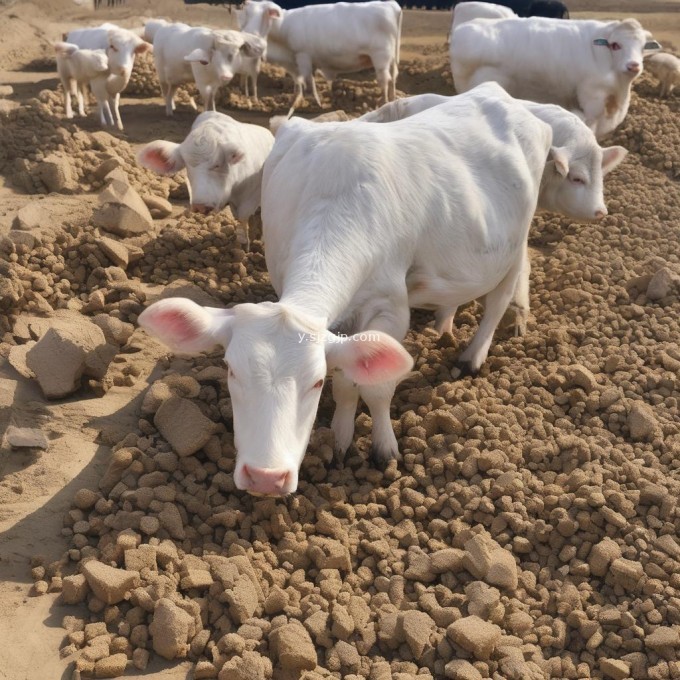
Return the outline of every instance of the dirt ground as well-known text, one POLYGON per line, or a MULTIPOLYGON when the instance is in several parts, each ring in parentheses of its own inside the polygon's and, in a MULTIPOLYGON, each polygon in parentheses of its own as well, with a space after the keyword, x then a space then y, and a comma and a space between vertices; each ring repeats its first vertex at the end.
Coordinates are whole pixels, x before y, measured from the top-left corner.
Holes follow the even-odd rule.
MULTIPOLYGON (((297 501, 269 505, 238 496, 225 501, 231 511, 264 527, 215 527, 182 508, 183 520, 214 532, 210 544, 175 539, 179 551, 199 556, 230 541, 262 567, 261 587, 284 591, 288 605, 272 612, 305 622, 318 610, 331 613, 327 634, 311 632, 319 664, 307 679, 329 676, 382 678, 443 677, 444 664, 459 659, 484 678, 680 678, 680 408, 680 191, 680 121, 677 91, 668 101, 658 100, 652 78, 644 74, 636 84, 629 116, 608 141, 630 149, 628 160, 605 182, 610 214, 601 224, 579 224, 551 215, 538 215, 532 230, 532 319, 524 338, 498 334, 480 377, 451 382, 449 368, 476 328, 480 306, 471 305, 457 315, 454 337, 435 338, 429 316, 417 313, 406 344, 420 372, 399 386, 392 414, 405 461, 398 470, 378 474, 364 462, 370 418, 359 414, 357 454, 343 471, 325 470, 331 394, 324 394, 297 501), (452 549, 470 555, 478 536, 511 554, 520 579, 499 592, 457 563, 451 574, 417 570, 422 556, 452 549), (293 556, 278 521, 290 524, 303 554, 319 532, 346 546, 352 564, 348 571, 293 556), (475 613, 501 630, 506 643, 486 656, 462 642, 450 626, 475 613), (432 626, 427 640, 406 631, 404 612, 429 612, 413 626, 432 626), (363 599, 368 613, 341 632, 353 598, 363 599), (653 297, 647 288, 654 277, 670 281, 664 295, 653 297), (359 622, 378 636, 361 638, 359 622), (257 559, 270 553, 278 568, 257 559), (654 642, 668 629, 669 643, 654 642)), ((61 622, 67 614, 89 622, 109 616, 112 634, 128 610, 61 604, 58 591, 36 596, 34 582, 75 573, 84 554, 74 541, 76 521, 89 521, 85 544, 102 551, 112 535, 94 509, 74 510, 74 497, 79 489, 99 490, 115 449, 132 446, 155 471, 152 452, 169 453, 143 404, 149 386, 170 375, 194 376, 221 363, 218 356, 192 360, 176 358, 137 331, 120 349, 106 378, 62 400, 47 401, 35 381, 22 376, 9 361, 11 348, 28 343, 51 325, 82 317, 98 289, 106 294, 105 312, 132 322, 143 305, 169 286, 222 303, 271 297, 260 242, 247 257, 236 250, 231 219, 183 217, 187 197, 181 182, 161 181, 133 167, 132 152, 151 139, 183 140, 196 114, 181 100, 174 119, 166 119, 149 60, 141 58, 121 106, 126 131, 95 141, 85 135, 100 130, 93 116, 61 126, 61 97, 42 93, 58 87, 49 44, 74 27, 109 20, 130 28, 155 15, 214 27, 236 25, 228 9, 184 5, 178 0, 139 0, 96 12, 70 0, 0 3, 0 83, 14 90, 0 107, 0 239, 10 231, 18 210, 28 204, 42 205, 50 220, 33 227, 31 245, 0 251, 0 275, 29 287, 16 305, 0 307, 0 433, 10 426, 39 427, 48 435, 48 450, 27 452, 0 444, 0 679, 5 680, 71 680, 76 648, 60 659, 60 649, 70 644, 61 622), (132 292, 125 298, 88 263, 79 287, 59 287, 55 266, 99 255, 89 220, 99 186, 93 176, 101 152, 118 154, 136 189, 171 197, 173 214, 156 222, 153 233, 129 242, 144 254, 124 274, 132 292), (49 195, 32 173, 46 145, 73 158, 79 188, 49 195), (18 118, 12 101, 30 112, 18 118), (48 279, 47 288, 35 284, 39 273, 48 279)), ((404 94, 454 93, 444 41, 451 21, 448 12, 406 11, 398 88, 404 94)), ((666 48, 680 48, 680 4, 661 0, 574 3, 572 17, 637 17, 666 48)), ((252 107, 234 88, 221 96, 221 108, 243 121, 262 123, 288 109, 290 83, 269 67, 261 76, 261 105, 252 107)), ((320 87, 324 108, 359 113, 375 106, 379 94, 369 73, 320 87)), ((251 644, 244 630, 204 613, 212 643, 228 632, 247 640, 247 653, 271 655, 274 617, 258 609, 261 642, 251 644)), ((210 378, 190 395, 206 417, 228 423, 229 401, 219 380, 210 378)), ((128 669, 127 676, 187 679, 200 655, 168 662, 153 653, 146 671, 128 669)), ((206 496, 216 470, 232 471, 201 452, 197 469, 182 469, 196 494, 206 496)), ((207 594, 188 589, 185 599, 205 603, 207 594)), ((222 452, 233 451, 227 426, 222 431, 222 452)), ((306 103, 299 115, 315 115, 323 111, 306 103)), ((273 677, 300 677, 277 668, 273 677)), ((234 660, 221 646, 221 663, 234 660)), ((140 470, 124 478, 136 485, 140 470)))

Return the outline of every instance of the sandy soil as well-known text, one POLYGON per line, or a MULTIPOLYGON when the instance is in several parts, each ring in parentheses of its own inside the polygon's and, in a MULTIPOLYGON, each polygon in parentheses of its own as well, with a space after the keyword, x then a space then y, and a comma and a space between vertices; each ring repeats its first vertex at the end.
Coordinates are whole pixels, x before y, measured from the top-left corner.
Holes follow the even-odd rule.
MULTIPOLYGON (((164 350, 151 342, 136 363, 140 375, 133 385, 113 387, 100 397, 84 390, 65 400, 47 403, 34 382, 21 377, 6 360, 12 334, 7 334, 0 350, 0 433, 10 424, 39 427, 49 434, 49 450, 35 455, 0 447, 0 676, 3 680, 70 679, 70 659, 58 658, 64 637, 61 621, 65 614, 83 614, 84 607, 67 607, 60 604, 56 593, 31 598, 30 560, 40 554, 48 564, 60 558, 70 546, 63 519, 78 488, 96 488, 111 456, 111 445, 137 429, 142 392, 166 370, 188 371, 188 364, 163 362, 164 350)), ((179 0, 139 0, 117 9, 92 12, 68 0, 47 0, 17 3, 0 8, 3 36, 0 45, 0 84, 11 84, 15 94, 9 99, 23 105, 45 89, 56 89, 57 77, 51 69, 50 42, 72 27, 111 19, 128 28, 139 25, 143 17, 164 16, 197 24, 234 26, 234 17, 225 8, 185 7, 179 0)), ((553 288, 540 289, 540 285, 581 286, 584 276, 596 281, 598 264, 581 251, 568 222, 547 218, 539 222, 532 245, 535 257, 532 308, 538 319, 524 346, 518 340, 502 345, 542 372, 554 370, 553 365, 531 354, 533 344, 549 332, 571 337, 570 362, 603 363, 607 354, 635 349, 634 345, 614 346, 594 358, 578 346, 588 344, 588 312, 577 305, 570 307, 553 288), (573 265, 555 273, 552 269, 568 261, 573 265)), ((654 114, 663 111, 665 130, 677 131, 678 104, 657 105, 649 80, 643 80, 629 120, 614 136, 617 143, 638 145, 609 195, 617 211, 630 217, 635 226, 611 222, 624 243, 640 219, 651 219, 651 211, 640 216, 628 207, 623 191, 628 181, 639 182, 639 172, 653 173, 646 189, 666 228, 675 238, 660 250, 643 251, 644 236, 635 231, 632 246, 646 269, 626 260, 630 304, 641 304, 633 279, 654 274, 651 261, 660 266, 665 255, 677 266, 678 207, 673 192, 677 195, 678 158, 665 148, 664 141, 638 137, 650 120, 645 111, 645 102, 655 102, 654 114)), ((453 94, 443 41, 449 28, 449 14, 411 10, 405 14, 400 90, 410 94, 431 91, 453 94)), ((181 141, 195 116, 187 106, 180 107, 173 121, 163 117, 161 97, 123 96, 122 108, 126 129, 119 137, 135 147, 154 138, 181 141)), ((593 3, 575 5, 574 17, 621 17, 633 14, 666 45, 680 47, 680 11, 672 11, 678 3, 629 0, 598 4, 602 11, 583 11, 593 3)), ((613 383, 630 397, 642 397, 659 406, 667 448, 676 464, 665 462, 653 469, 672 483, 678 483, 678 382, 668 371, 665 377, 672 386, 665 402, 649 396, 643 382, 642 373, 631 379, 637 384, 613 383)), ((44 199, 54 220, 37 231, 48 238, 65 223, 86 223, 96 195, 50 195, 44 199)), ((14 187, 8 166, 0 180, 0 236, 10 229, 16 210, 38 198, 14 187)), ((233 101, 242 120, 265 123, 269 115, 286 111, 286 97, 273 79, 264 79, 263 91, 268 110, 249 110, 241 97, 233 101)), ((337 91, 322 87, 326 104, 351 106, 360 111, 362 93, 352 83, 337 91)), ((150 678, 186 678, 191 665, 161 662, 156 656, 143 676, 150 678)), ((409 340, 416 353, 424 347, 438 348, 421 326, 427 321, 417 317, 418 328, 409 340)), ((667 338, 660 332, 659 346, 677 354, 677 335, 667 338)), ((597 292, 591 295, 593 315, 606 313, 597 292)), ((93 118, 77 121, 78 128, 92 133, 98 129, 93 118)), ((485 396, 466 385, 465 398, 480 404, 485 396)), ((629 446, 627 435, 617 430, 612 448, 629 446)), ((678 316, 678 295, 660 313, 678 316)), ((651 455, 652 445, 643 451, 628 449, 630 459, 651 455)), ((166 223, 170 232, 177 227, 181 206, 166 223)), ((467 311, 461 334, 466 335, 475 317, 467 311)), ((677 536, 678 512, 665 529, 677 536)), ((368 74, 361 82, 369 99, 373 96, 368 74)), ((590 226, 585 232, 595 245, 601 236, 590 226)), ((555 474, 532 468, 548 484, 555 474)), ((607 266, 628 256, 612 251, 607 266)), ((487 377, 482 380, 489 391, 501 389, 487 377)), ((525 372, 524 379, 535 386, 542 380, 525 372)), ((526 443, 542 438, 535 432, 526 435, 526 443)), ((656 338, 654 323, 643 332, 656 338)), ((301 115, 320 112, 309 105, 301 115)), ((327 420, 329 400, 319 420, 327 420)), ((261 258, 250 263, 262 269, 261 258)), ((589 330, 597 334, 597 322, 589 330)))

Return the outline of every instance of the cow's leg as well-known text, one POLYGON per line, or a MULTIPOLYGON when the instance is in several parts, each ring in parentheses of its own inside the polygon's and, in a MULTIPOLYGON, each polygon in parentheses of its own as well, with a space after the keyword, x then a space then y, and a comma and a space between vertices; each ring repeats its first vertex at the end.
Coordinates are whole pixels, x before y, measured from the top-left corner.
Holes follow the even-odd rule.
POLYGON ((172 116, 175 109, 174 98, 177 88, 177 86, 169 83, 167 83, 166 88, 165 100, 166 102, 166 116, 172 116))
POLYGON ((391 76, 388 67, 384 67, 379 69, 376 68, 376 76, 377 80, 382 92, 382 98, 381 105, 390 102, 389 96, 391 76))
POLYGON ((514 333, 515 337, 521 336, 526 333, 527 323, 529 315, 530 304, 529 291, 529 284, 531 268, 527 244, 524 249, 522 267, 516 283, 515 290, 509 308, 514 314, 514 333))
POLYGON ((457 310, 457 306, 455 307, 442 307, 435 312, 435 328, 440 335, 446 332, 452 334, 454 317, 457 310))
POLYGON ((236 229, 236 237, 238 242, 243 246, 243 251, 244 249, 247 253, 250 249, 249 230, 249 223, 247 218, 243 219, 238 219, 238 225, 236 229))
MULTIPOLYGON (((366 404, 370 412, 372 420, 372 435, 371 460, 379 469, 384 469, 391 460, 400 458, 397 441, 390 417, 390 407, 398 381, 389 381, 376 385, 359 385, 359 392, 362 399, 366 404)), ((379 310, 377 314, 362 324, 362 329, 369 331, 375 330, 385 332, 400 341, 404 338, 409 327, 410 313, 406 291, 401 299, 390 296, 384 308, 379 310)))
POLYGON ((86 115, 85 108, 85 103, 87 96, 87 86, 85 83, 81 83, 81 84, 77 86, 77 91, 78 109, 79 115, 83 117, 86 115))
POLYGON ((291 106, 288 112, 287 116, 290 117, 298 106, 304 101, 304 78, 299 75, 295 77, 294 96, 291 106))
POLYGON ((396 100, 396 84, 399 71, 398 68, 398 62, 396 58, 391 61, 391 79, 389 85, 389 100, 392 101, 396 100))
POLYGON ((299 77, 301 77, 303 83, 308 84, 312 92, 315 101, 320 108, 321 104, 318 94, 314 77, 314 68, 310 56, 305 53, 298 53, 296 56, 296 61, 298 69, 299 77))
POLYGON ((120 97, 120 93, 116 93, 112 99, 110 100, 113 105, 113 110, 115 121, 112 118, 111 124, 116 126, 119 130, 123 130, 123 126, 119 111, 120 97))
POLYGON ((352 443, 354 434, 356 413, 359 396, 359 387, 345 376, 341 370, 334 370, 332 378, 332 391, 335 404, 335 409, 331 425, 335 440, 335 460, 338 464, 343 462, 347 451, 352 443))
POLYGON ((459 377, 463 375, 476 375, 486 358, 492 341, 494 332, 513 297, 522 268, 524 260, 523 255, 519 255, 506 275, 497 287, 486 295, 484 313, 478 329, 467 349, 462 353, 452 374, 457 373, 454 377, 459 377))

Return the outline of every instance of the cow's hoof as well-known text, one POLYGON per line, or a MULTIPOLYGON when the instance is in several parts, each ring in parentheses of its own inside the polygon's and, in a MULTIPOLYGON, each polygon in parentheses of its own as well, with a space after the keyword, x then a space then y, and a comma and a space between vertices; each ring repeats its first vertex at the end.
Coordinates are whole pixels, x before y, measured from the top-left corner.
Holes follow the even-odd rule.
POLYGON ((458 361, 452 369, 451 371, 451 375, 453 379, 457 380, 468 376, 473 377, 477 375, 479 371, 472 368, 472 363, 469 361, 458 361))
POLYGON ((369 455, 369 460, 373 467, 382 472, 386 470, 390 462, 397 459, 398 457, 389 452, 384 451, 372 446, 369 455))

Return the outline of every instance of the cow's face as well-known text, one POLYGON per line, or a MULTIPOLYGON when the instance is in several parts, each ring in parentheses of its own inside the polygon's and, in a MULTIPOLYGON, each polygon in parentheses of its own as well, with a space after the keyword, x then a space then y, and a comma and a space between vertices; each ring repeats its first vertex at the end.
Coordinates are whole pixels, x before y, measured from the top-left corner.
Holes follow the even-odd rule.
POLYGON ((618 74, 623 74, 633 79, 640 75, 643 69, 643 51, 649 36, 636 19, 627 19, 617 22, 611 22, 601 37, 597 38, 594 42, 596 49, 609 51, 613 70, 618 74))
POLYGON ((152 142, 144 147, 137 156, 141 164, 161 174, 174 174, 186 168, 191 207, 194 211, 204 213, 221 211, 229 202, 238 164, 243 162, 246 152, 239 145, 224 138, 224 134, 218 126, 206 122, 192 130, 184 141, 180 144, 159 140, 152 142))
POLYGON ((575 128, 564 146, 551 148, 549 159, 543 175, 539 199, 539 206, 544 209, 563 214, 574 219, 590 221, 600 219, 608 214, 603 193, 603 178, 625 158, 627 152, 624 148, 616 146, 603 149, 598 144, 592 132, 584 124, 580 123, 575 128))
POLYGON ((412 358, 396 340, 376 331, 367 331, 358 336, 342 338, 327 332, 325 320, 309 316, 281 303, 242 304, 228 311, 202 307, 186 299, 172 298, 153 304, 139 316, 139 324, 176 351, 199 352, 219 344, 225 348, 225 360, 229 367, 228 380, 234 420, 234 433, 237 455, 234 477, 236 487, 259 495, 283 495, 296 491, 299 470, 311 433, 325 377, 330 369, 340 369, 357 384, 375 384, 399 378, 412 367, 412 358))
POLYGON ((281 19, 283 15, 283 10, 276 4, 270 1, 250 2, 246 0, 237 15, 239 26, 242 31, 258 35, 266 38, 270 31, 277 21, 281 19))
POLYGON ((124 77, 126 80, 130 78, 134 64, 135 55, 152 49, 151 45, 130 32, 116 29, 112 29, 108 31, 108 40, 107 53, 110 71, 114 75, 124 77))

